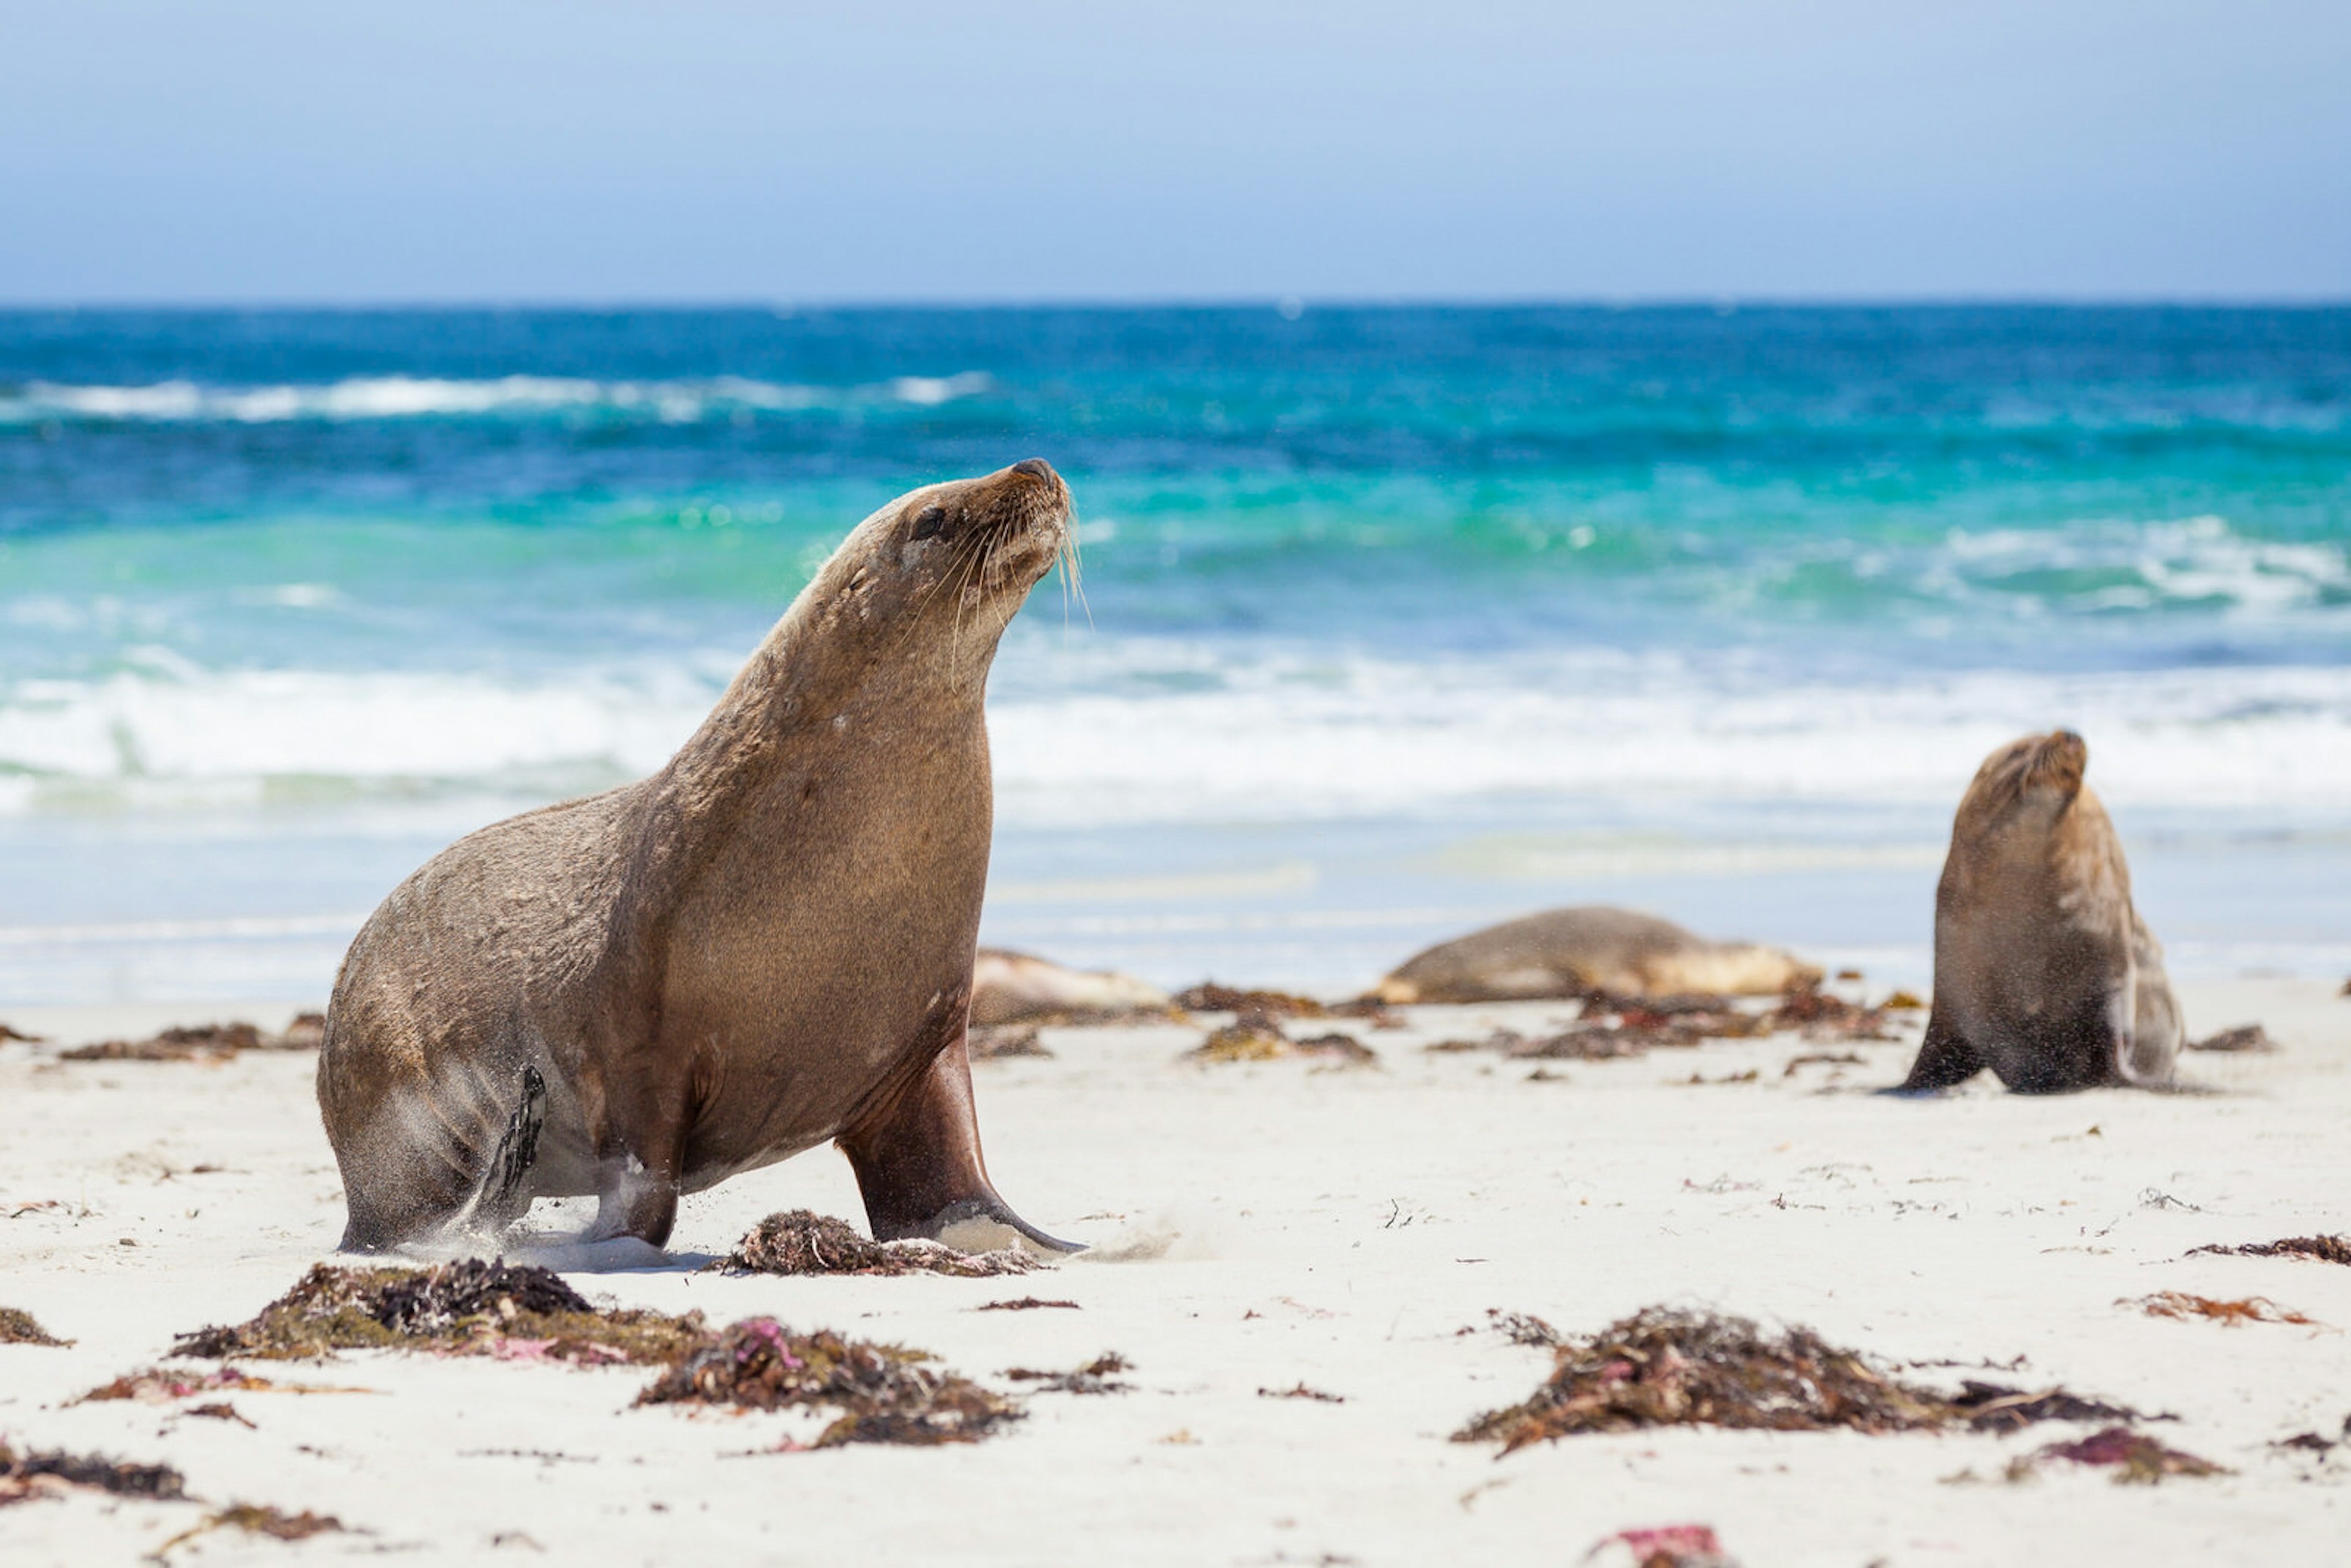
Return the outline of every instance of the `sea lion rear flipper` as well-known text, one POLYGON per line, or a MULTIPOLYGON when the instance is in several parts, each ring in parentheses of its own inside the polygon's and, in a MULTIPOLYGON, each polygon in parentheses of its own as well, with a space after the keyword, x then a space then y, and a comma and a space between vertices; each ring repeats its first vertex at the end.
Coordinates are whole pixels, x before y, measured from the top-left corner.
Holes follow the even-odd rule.
POLYGON ((852 1164, 875 1239, 925 1239, 942 1240, 963 1250, 985 1250, 1025 1241, 1029 1250, 1055 1256, 1081 1251, 1083 1246, 1051 1237, 1021 1219, 997 1193, 987 1178, 977 1134, 965 1039, 960 1032, 909 1085, 839 1135, 838 1144, 852 1164))
POLYGON ((528 1175, 535 1161, 548 1099, 546 1081, 536 1066, 526 1062, 522 1070, 519 1097, 469 1199, 454 1223, 460 1227, 502 1230, 520 1218, 532 1200, 528 1175))
POLYGON ((1931 1015, 1919 1052, 1907 1080, 1893 1092, 1898 1093, 1929 1093, 1959 1084, 1980 1071, 1986 1063, 1966 1041, 1947 1027, 1938 1015, 1931 1015))

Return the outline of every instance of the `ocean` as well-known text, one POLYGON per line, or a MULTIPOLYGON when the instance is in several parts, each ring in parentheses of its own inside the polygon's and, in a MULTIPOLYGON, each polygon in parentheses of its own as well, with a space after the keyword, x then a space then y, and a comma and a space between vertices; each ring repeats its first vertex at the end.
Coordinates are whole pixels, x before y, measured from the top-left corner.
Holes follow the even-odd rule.
POLYGON ((904 489, 1040 455, 1068 477, 1080 505, 1082 585, 1041 584, 999 653, 991 694, 998 824, 987 938, 1157 978, 1355 988, 1430 939, 1547 904, 1619 901, 1920 984, 1949 813, 1984 752, 2025 729, 2075 727, 2133 858, 2141 906, 2184 973, 2351 971, 2351 309, 1329 308, 0 312, 0 1002, 324 998, 342 947, 372 904, 442 843, 509 811, 636 778, 666 758, 848 527, 904 489))

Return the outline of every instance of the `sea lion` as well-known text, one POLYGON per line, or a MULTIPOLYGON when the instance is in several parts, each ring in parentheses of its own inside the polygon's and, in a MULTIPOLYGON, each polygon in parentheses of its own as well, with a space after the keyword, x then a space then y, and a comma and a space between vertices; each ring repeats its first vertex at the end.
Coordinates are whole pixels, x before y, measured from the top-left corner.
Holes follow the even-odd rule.
POLYGON ((1033 585, 1071 545, 1070 493, 1048 464, 1032 458, 985 477, 925 486, 888 504, 848 534, 674 758, 642 782, 510 818, 463 839, 413 874, 371 916, 344 959, 329 1007, 317 1082, 322 1115, 345 1179, 348 1249, 380 1250, 454 1227, 502 1228, 539 1196, 597 1195, 600 1207, 585 1238, 666 1241, 680 1196, 833 1139, 849 1156, 876 1238, 931 1237, 971 1249, 1016 1242, 1071 1251, 1015 1216, 988 1182, 977 1131, 965 1035, 993 816, 983 690, 998 637, 1033 585))
POLYGON ((2106 1084, 2155 1085, 2169 1080, 2183 1036, 2181 1018, 2164 969, 2160 946, 2133 906, 2125 855, 2109 819, 2085 779, 2088 748, 2079 735, 2061 730, 2011 741, 1984 760, 1959 807, 1937 896, 1932 1007, 1923 1044, 1902 1091, 1927 1091, 1957 1084, 1988 1065, 2011 1091, 2053 1092, 2106 1084))
POLYGON ((1749 944, 1708 942, 1664 919, 1612 906, 1579 906, 1549 911, 1502 923, 1424 950, 1386 977, 1375 989, 1380 1000, 1393 1004, 1495 1001, 1572 997, 1596 990, 1636 998, 1690 993, 1772 994, 1821 980, 1821 971, 1778 949, 1749 944))
POLYGON ((985 947, 978 949, 974 972, 970 1022, 975 1026, 989 1026, 1063 1017, 1081 1019, 1166 1010, 1172 1006, 1169 995, 1136 978, 1113 971, 1078 971, 1028 954, 985 947))

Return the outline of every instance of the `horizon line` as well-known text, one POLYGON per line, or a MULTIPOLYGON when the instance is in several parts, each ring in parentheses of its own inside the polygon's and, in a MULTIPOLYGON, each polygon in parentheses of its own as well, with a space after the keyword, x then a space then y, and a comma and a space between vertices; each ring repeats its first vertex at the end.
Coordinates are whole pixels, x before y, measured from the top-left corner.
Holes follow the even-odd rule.
POLYGON ((490 313, 761 312, 784 317, 803 313, 996 311, 1271 310, 1287 315, 1317 310, 1505 310, 1566 309, 1593 311, 1890 310, 2043 309, 2314 311, 2351 308, 2351 290, 2339 295, 2254 295, 1938 294, 1859 296, 1788 294, 1612 296, 1608 295, 1491 296, 1270 293, 1225 295, 811 297, 804 298, 744 297, 512 296, 317 298, 254 297, 131 298, 67 300, 0 299, 0 315, 154 312, 400 313, 466 310, 490 313))

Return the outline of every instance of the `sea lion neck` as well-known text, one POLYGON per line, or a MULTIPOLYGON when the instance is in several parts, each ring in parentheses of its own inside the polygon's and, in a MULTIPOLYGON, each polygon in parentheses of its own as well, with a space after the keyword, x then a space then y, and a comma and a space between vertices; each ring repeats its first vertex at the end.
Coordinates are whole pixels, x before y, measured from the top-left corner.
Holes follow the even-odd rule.
MULTIPOLYGON (((716 708, 656 778, 678 792, 714 804, 720 796, 753 796, 779 781, 778 769, 804 773, 811 757, 826 758, 829 770, 852 774, 875 767, 905 767, 925 751, 963 749, 975 733, 985 747, 984 696, 995 638, 944 659, 928 647, 914 657, 842 657, 837 648, 804 646, 822 640, 825 628, 807 626, 798 604, 754 654, 716 708)), ((917 628, 913 641, 932 642, 917 628)))

